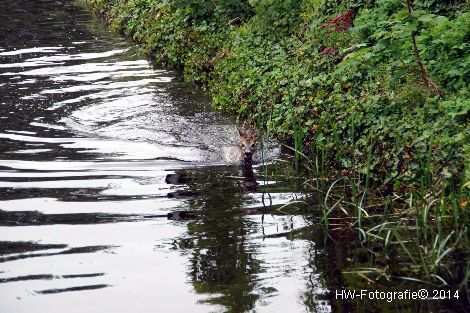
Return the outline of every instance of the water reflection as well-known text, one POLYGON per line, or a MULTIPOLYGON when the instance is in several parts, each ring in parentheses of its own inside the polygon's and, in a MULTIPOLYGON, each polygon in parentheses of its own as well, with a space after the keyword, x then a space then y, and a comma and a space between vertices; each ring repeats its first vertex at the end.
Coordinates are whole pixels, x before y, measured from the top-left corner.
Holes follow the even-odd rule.
POLYGON ((242 207, 244 201, 240 195, 241 187, 236 181, 225 178, 233 173, 227 172, 218 177, 212 177, 209 184, 206 180, 199 181, 195 179, 187 183, 189 190, 195 190, 199 191, 199 196, 188 200, 189 208, 202 213, 199 219, 188 223, 188 235, 181 239, 177 240, 177 246, 181 249, 189 249, 190 251, 188 275, 197 293, 206 294, 211 296, 204 302, 222 305, 235 312, 243 312, 253 309, 259 296, 254 291, 256 284, 256 274, 260 272, 260 261, 255 258, 256 251, 246 245, 248 231, 251 225, 236 209, 242 207), (234 208, 229 211, 225 208, 234 208))
MULTIPOLYGON (((275 193, 275 189, 280 187, 279 183, 265 184, 259 186, 259 193, 249 194, 253 190, 246 190, 246 175, 239 176, 246 171, 243 165, 238 167, 206 168, 191 171, 181 170, 167 176, 167 183, 177 185, 179 190, 198 191, 197 195, 187 197, 186 201, 191 212, 199 213, 187 222, 188 233, 172 242, 175 249, 180 251, 191 260, 187 271, 196 292, 205 296, 203 302, 220 305, 233 312, 260 311, 273 311, 277 304, 294 309, 305 305, 318 312, 328 312, 330 307, 323 298, 321 306, 313 297, 326 292, 319 279, 319 275, 306 270, 311 259, 305 259, 312 243, 297 241, 291 241, 285 237, 302 229, 309 229, 310 223, 304 218, 281 213, 263 205, 263 193, 275 193), (313 288, 305 290, 302 281, 313 284, 313 288), (311 299, 309 304, 305 297, 311 299)), ((250 179, 257 179, 252 167, 250 179)), ((312 254, 307 255, 313 258, 312 254)))
MULTIPOLYGON (((302 311, 313 307, 304 300, 312 292, 323 293, 322 284, 308 267, 311 261, 310 241, 288 238, 311 226, 311 222, 301 216, 277 211, 281 205, 302 196, 287 182, 265 177, 260 173, 274 171, 257 164, 225 166, 220 149, 240 144, 233 118, 212 111, 207 96, 182 82, 178 73, 153 68, 126 41, 111 34, 102 24, 70 1, 21 1, 5 0, 0 21, 0 226, 0 278, 1 310, 11 312, 63 312, 64 308, 72 312, 183 311, 199 312, 226 311, 302 311), (317 289, 308 289, 307 281, 315 285, 317 289)), ((268 143, 265 157, 270 164, 279 156, 277 143, 268 143)))

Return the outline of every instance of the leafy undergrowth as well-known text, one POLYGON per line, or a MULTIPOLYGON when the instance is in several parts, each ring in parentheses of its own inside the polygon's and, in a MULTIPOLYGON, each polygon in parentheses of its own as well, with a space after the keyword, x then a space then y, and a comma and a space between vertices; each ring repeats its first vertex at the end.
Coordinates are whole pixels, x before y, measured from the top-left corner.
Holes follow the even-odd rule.
POLYGON ((281 1, 266 0, 184 1, 134 0, 130 1, 86 0, 117 29, 130 36, 160 63, 182 69, 187 80, 209 88, 215 107, 235 112, 268 128, 273 135, 286 140, 298 137, 305 153, 322 154, 331 164, 349 171, 354 163, 355 169, 364 172, 369 169, 372 177, 396 185, 394 189, 418 183, 423 175, 436 182, 451 178, 456 186, 470 179, 469 160, 470 106, 468 82, 470 77, 470 60, 467 52, 470 47, 470 15, 466 1, 451 1, 446 6, 437 1, 413 1, 413 12, 409 12, 405 0, 359 0, 342 2, 327 0, 281 1), (418 60, 413 48, 413 38, 417 43, 418 60), (367 163, 368 151, 372 151, 371 162, 367 163))
POLYGON ((435 283, 447 283, 457 288, 468 288, 470 270, 469 265, 470 120, 469 80, 470 72, 470 16, 468 0, 356 0, 348 1, 326 0, 227 0, 221 1, 191 0, 83 0, 109 21, 114 28, 133 38, 158 62, 183 70, 186 79, 210 90, 214 107, 234 112, 264 128, 272 135, 284 140, 294 147, 298 167, 300 162, 308 167, 312 175, 323 176, 328 168, 335 168, 337 176, 350 177, 354 201, 342 205, 350 209, 339 210, 342 201, 325 202, 325 223, 330 216, 343 217, 339 212, 355 219, 350 226, 358 230, 362 240, 397 247, 417 266, 416 273, 435 283), (374 215, 364 204, 362 194, 368 190, 369 180, 381 185, 380 189, 389 204, 374 206, 374 215), (402 230, 416 230, 403 239, 402 230), (452 262, 463 265, 453 269, 452 262), (402 201, 405 205, 391 205, 402 201))

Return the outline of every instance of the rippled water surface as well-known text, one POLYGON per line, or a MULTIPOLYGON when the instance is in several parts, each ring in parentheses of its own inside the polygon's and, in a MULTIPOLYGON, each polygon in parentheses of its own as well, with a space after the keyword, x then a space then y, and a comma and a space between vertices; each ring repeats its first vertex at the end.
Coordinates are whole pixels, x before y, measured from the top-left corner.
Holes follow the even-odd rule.
MULTIPOLYGON (((310 222, 303 216, 262 213, 296 199, 300 196, 288 182, 263 179, 264 166, 254 164, 252 168, 227 164, 221 156, 221 150, 238 144, 233 119, 211 110, 207 96, 183 84, 178 73, 153 68, 130 43, 111 33, 83 9, 68 1, 5 1, 2 5, 0 30, 0 312, 176 312, 251 311, 268 312, 331 311, 329 301, 323 300, 326 290, 315 265, 316 247, 311 240, 293 240, 284 234, 307 227, 310 222)), ((266 152, 267 163, 276 162, 280 149, 273 142, 266 152)))

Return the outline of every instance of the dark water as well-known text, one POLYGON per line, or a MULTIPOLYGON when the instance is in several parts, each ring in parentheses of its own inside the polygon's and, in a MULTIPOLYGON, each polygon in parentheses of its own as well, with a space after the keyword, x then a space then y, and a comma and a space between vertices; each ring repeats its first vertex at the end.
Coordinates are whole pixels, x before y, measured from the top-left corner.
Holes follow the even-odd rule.
MULTIPOLYGON (((313 263, 316 249, 311 240, 291 240, 284 234, 308 226, 311 222, 303 216, 285 214, 274 209, 301 196, 290 182, 264 179, 262 173, 270 169, 260 165, 247 169, 239 165, 226 165, 220 150, 238 143, 233 119, 212 111, 207 96, 183 84, 178 73, 152 68, 130 43, 109 32, 104 25, 70 1, 3 1, 0 27, 0 312, 176 312, 251 311, 331 311, 329 303, 323 299, 326 289, 313 263)), ((267 164, 279 155, 279 148, 272 143, 266 153, 267 164)))
MULTIPOLYGON (((183 83, 179 73, 153 68, 131 43, 112 33, 84 9, 69 1, 24 1, 2 0, 0 15, 0 312, 211 312, 437 312, 449 307, 438 302, 396 302, 341 299, 334 295, 344 287, 373 290, 378 288, 350 271, 365 271, 378 264, 374 250, 361 246, 352 232, 319 227, 318 199, 302 189, 302 180, 285 178, 291 164, 284 159, 277 144, 271 141, 253 166, 242 166, 223 157, 226 151, 234 151, 239 143, 233 118, 211 110, 208 96, 183 83), (299 200, 309 201, 309 211, 303 211, 299 200)), ((400 267, 384 259, 383 267, 400 267)))

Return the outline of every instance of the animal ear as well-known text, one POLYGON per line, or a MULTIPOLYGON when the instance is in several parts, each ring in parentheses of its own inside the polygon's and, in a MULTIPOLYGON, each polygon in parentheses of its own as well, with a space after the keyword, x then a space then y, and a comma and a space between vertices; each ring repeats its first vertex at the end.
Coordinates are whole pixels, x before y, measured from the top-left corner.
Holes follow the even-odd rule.
POLYGON ((258 134, 259 134, 257 129, 254 129, 251 134, 251 139, 252 137, 253 141, 257 141, 258 139, 258 134))
POLYGON ((241 137, 246 137, 246 130, 245 130, 242 128, 238 126, 236 127, 238 132, 238 133, 240 136, 241 137))

